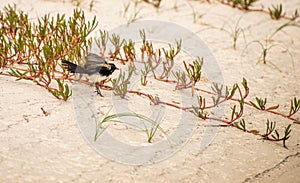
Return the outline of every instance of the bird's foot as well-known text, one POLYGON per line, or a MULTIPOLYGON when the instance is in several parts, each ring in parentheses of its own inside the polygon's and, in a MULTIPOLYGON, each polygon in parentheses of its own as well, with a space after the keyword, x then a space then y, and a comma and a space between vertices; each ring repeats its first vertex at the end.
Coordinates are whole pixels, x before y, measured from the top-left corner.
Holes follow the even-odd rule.
POLYGON ((100 90, 98 90, 94 91, 98 94, 96 95, 101 95, 99 96, 104 97, 101 92, 100 90))
POLYGON ((96 82, 95 85, 96 89, 95 93, 96 91, 97 95, 101 95, 99 96, 104 97, 101 92, 99 88, 99 82, 96 82))

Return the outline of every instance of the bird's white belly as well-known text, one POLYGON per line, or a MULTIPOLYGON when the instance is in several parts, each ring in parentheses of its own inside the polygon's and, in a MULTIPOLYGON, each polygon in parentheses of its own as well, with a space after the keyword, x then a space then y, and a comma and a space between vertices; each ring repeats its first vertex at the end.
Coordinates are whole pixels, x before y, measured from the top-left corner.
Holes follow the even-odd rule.
POLYGON ((94 82, 99 82, 107 78, 106 76, 100 76, 100 74, 95 74, 91 75, 86 75, 86 77, 90 80, 94 82))

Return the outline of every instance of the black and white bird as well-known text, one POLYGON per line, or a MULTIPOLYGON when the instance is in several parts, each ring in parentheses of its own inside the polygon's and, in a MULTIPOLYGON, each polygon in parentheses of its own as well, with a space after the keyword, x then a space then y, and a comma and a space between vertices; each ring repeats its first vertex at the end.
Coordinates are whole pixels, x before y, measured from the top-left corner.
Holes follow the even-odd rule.
POLYGON ((99 82, 100 82, 108 78, 114 71, 119 69, 112 63, 107 63, 104 58, 103 58, 98 55, 93 53, 89 53, 85 58, 86 62, 84 66, 82 67, 66 60, 62 60, 62 66, 69 71, 69 72, 74 73, 86 74, 88 79, 94 82, 96 89, 97 94, 99 94, 102 98, 103 96, 99 88, 99 82))

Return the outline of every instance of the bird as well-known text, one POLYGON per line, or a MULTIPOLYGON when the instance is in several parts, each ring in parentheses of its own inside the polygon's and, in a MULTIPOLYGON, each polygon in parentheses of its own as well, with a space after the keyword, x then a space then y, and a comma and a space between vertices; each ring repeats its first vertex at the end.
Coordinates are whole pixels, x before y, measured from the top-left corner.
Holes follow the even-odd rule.
POLYGON ((68 71, 72 73, 76 73, 85 74, 89 80, 93 81, 94 85, 95 85, 97 94, 103 97, 103 96, 99 88, 99 82, 100 82, 108 78, 115 70, 120 70, 112 63, 107 63, 104 58, 103 58, 98 55, 93 53, 89 53, 85 58, 86 62, 84 66, 82 67, 67 60, 62 59, 61 62, 62 62, 62 66, 68 71))

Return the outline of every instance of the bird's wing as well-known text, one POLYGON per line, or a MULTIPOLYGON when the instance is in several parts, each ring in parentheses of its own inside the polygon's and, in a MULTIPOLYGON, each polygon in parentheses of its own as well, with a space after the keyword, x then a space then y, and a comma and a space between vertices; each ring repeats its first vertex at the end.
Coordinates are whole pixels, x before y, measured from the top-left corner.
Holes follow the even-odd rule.
POLYGON ((90 75, 93 74, 99 74, 100 72, 100 75, 104 75, 102 73, 104 69, 104 71, 106 73, 105 71, 108 70, 112 69, 110 68, 112 67, 108 64, 101 64, 97 63, 97 64, 91 66, 87 69, 85 69, 86 73, 90 75))
POLYGON ((100 73, 101 76, 103 71, 104 70, 105 70, 104 72, 106 75, 106 70, 110 70, 111 68, 111 66, 106 62, 104 58, 99 56, 99 55, 93 53, 89 53, 85 58, 86 60, 86 64, 85 62, 84 68, 87 74, 91 75, 92 74, 96 74, 100 73))
POLYGON ((103 58, 98 55, 93 53, 90 53, 85 57, 86 61, 86 62, 84 66, 85 69, 90 70, 90 69, 92 70, 99 66, 103 64, 107 64, 104 58, 103 58))

